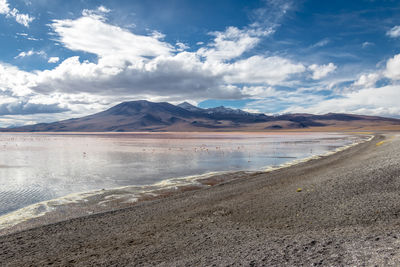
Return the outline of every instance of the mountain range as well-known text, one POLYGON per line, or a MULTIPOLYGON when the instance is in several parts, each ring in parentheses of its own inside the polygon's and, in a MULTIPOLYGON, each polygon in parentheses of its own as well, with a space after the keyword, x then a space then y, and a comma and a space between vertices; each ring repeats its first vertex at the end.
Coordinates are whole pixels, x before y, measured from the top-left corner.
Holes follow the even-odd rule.
POLYGON ((2 131, 29 132, 121 132, 144 131, 254 131, 281 130, 364 130, 368 129, 373 130, 377 129, 384 130, 400 130, 400 119, 348 114, 332 113, 323 115, 301 114, 290 114, 271 116, 260 113, 252 113, 237 109, 228 108, 223 106, 205 109, 194 106, 186 102, 176 105, 165 102, 157 103, 141 100, 121 103, 106 110, 92 115, 50 123, 42 123, 13 128, 0 129, 2 131))

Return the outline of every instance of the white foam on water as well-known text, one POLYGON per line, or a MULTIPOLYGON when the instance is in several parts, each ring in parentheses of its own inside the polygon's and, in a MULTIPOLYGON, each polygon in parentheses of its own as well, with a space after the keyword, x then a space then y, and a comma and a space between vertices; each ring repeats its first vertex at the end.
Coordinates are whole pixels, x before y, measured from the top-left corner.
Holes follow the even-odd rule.
POLYGON ((103 190, 97 190, 97 191, 69 194, 69 195, 58 198, 40 202, 33 204, 1 216, 0 217, 0 230, 8 228, 31 219, 40 217, 46 214, 55 210, 57 206, 67 205, 67 204, 87 202, 87 198, 98 194, 103 190))

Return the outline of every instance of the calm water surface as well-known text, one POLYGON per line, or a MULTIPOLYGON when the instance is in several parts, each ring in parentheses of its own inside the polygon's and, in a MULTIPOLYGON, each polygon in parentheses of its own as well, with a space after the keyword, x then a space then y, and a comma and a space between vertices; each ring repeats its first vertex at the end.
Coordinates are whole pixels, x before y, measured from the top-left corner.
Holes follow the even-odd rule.
POLYGON ((359 137, 336 134, 311 134, 223 133, 213 133, 123 134, 32 134, 0 134, 0 215, 16 210, 34 203, 67 195, 72 193, 134 185, 149 185, 168 178, 202 174, 215 171, 260 170, 269 166, 279 165, 290 161, 324 153, 353 142, 359 137))

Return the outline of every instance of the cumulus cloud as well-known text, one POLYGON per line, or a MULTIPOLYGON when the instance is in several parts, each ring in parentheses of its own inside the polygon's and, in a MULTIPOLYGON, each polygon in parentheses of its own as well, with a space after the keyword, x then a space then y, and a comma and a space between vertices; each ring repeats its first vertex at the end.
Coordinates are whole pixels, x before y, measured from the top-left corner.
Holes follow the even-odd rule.
POLYGON ((0 63, 0 91, 4 94, 11 94, 15 96, 24 96, 33 92, 30 87, 34 85, 35 74, 19 70, 17 67, 5 64, 0 63))
POLYGON ((393 80, 400 80, 400 54, 398 54, 391 58, 387 61, 386 68, 386 69, 384 72, 385 76, 393 80))
POLYGON ((99 6, 97 10, 102 13, 107 13, 111 12, 111 10, 101 5, 102 6, 99 6))
POLYGON ((290 75, 301 73, 305 71, 304 65, 300 63, 296 63, 284 58, 276 56, 269 57, 253 56, 252 57, 238 61, 234 63, 223 66, 226 71, 225 80, 230 83, 241 83, 258 84, 263 83, 271 85, 275 85, 281 83, 290 77, 290 75))
POLYGON ((59 60, 59 57, 51 57, 48 59, 48 63, 55 63, 59 62, 60 58, 59 60))
POLYGON ((176 50, 180 52, 181 52, 190 48, 187 44, 181 42, 177 42, 176 44, 177 48, 176 50))
POLYGON ((150 61, 134 65, 109 65, 108 61, 99 60, 98 64, 87 62, 80 62, 78 57, 73 57, 65 60, 53 70, 48 70, 38 73, 35 85, 32 89, 41 93, 49 93, 54 91, 74 93, 83 92, 96 93, 104 95, 117 94, 124 95, 128 94, 135 95, 145 94, 163 96, 174 96, 197 98, 215 97, 230 98, 240 98, 242 93, 239 87, 233 87, 228 85, 241 84, 275 84, 282 83, 292 75, 305 71, 305 67, 299 63, 295 63, 281 57, 266 57, 256 56, 230 64, 211 65, 203 62, 195 53, 183 52, 174 56, 158 57, 150 61))
POLYGON ((312 79, 317 80, 318 80, 325 77, 332 72, 336 70, 337 66, 335 64, 331 63, 330 63, 326 65, 321 65, 313 64, 308 67, 308 69, 312 71, 312 79))
POLYGON ((400 37, 400 26, 395 26, 388 31, 387 32, 386 34, 390 37, 395 38, 400 37))
POLYGON ((219 85, 220 78, 208 70, 203 68, 203 65, 193 53, 184 52, 175 56, 165 57, 157 57, 156 59, 136 65, 109 65, 108 61, 99 60, 98 64, 87 62, 80 62, 78 57, 73 57, 65 60, 54 69, 41 72, 37 75, 36 84, 33 88, 36 92, 49 93, 54 91, 74 93, 84 92, 105 95, 145 95, 143 94, 165 96, 176 95, 196 97, 208 94, 212 95, 219 94, 219 85))
POLYGON ((17 10, 15 9, 13 9, 11 13, 10 12, 11 16, 15 18, 17 23, 24 25, 25 27, 29 27, 29 24, 35 19, 27 14, 19 14, 17 10))
POLYGON ((0 0, 0 14, 8 14, 6 13, 10 12, 10 10, 9 6, 7 2, 7 0, 0 0))
POLYGON ((160 40, 160 36, 150 36, 138 35, 117 26, 111 25, 106 23, 104 17, 98 15, 94 15, 89 13, 78 19, 74 20, 54 20, 50 26, 58 36, 58 41, 67 48, 74 51, 82 51, 98 55, 99 57, 122 58, 133 61, 147 57, 154 57, 162 55, 170 55, 173 50, 171 45, 160 40))
POLYGON ((215 37, 211 43, 195 52, 181 51, 187 48, 185 44, 177 42, 178 49, 161 39, 165 36, 157 32, 147 36, 136 34, 116 26, 108 24, 104 17, 89 11, 85 11, 84 16, 75 20, 54 20, 51 27, 58 36, 58 42, 69 49, 89 52, 98 56, 97 62, 82 61, 77 57, 68 58, 62 62, 54 69, 36 72, 32 84, 29 88, 38 93, 45 94, 56 92, 77 94, 82 92, 106 96, 115 95, 123 96, 130 95, 137 97, 178 99, 233 98, 240 98, 247 94, 239 83, 254 84, 264 83, 269 84, 276 84, 284 81, 294 74, 304 72, 305 68, 301 63, 297 63, 281 57, 271 57, 255 56, 228 63, 223 60, 234 59, 254 47, 261 37, 270 34, 268 30, 252 27, 241 29, 230 27, 224 32, 212 33, 215 37))
POLYGON ((22 14, 15 8, 11 9, 7 0, 0 0, 0 14, 6 15, 6 17, 10 17, 15 19, 17 23, 24 25, 25 27, 29 27, 29 25, 34 19, 34 18, 27 14, 22 14))
POLYGON ((352 85, 352 86, 357 87, 369 88, 374 87, 376 83, 381 77, 382 76, 378 73, 370 73, 368 74, 362 74, 352 85))
POLYGON ((319 101, 315 104, 309 107, 302 107, 298 105, 288 108, 285 112, 291 113, 296 112, 301 113, 305 112, 306 113, 323 114, 331 112, 342 113, 350 113, 366 115, 395 116, 399 117, 400 111, 400 107, 398 104, 398 99, 400 88, 398 85, 390 85, 378 88, 368 88, 353 92, 347 93, 338 98, 330 99, 319 101))
POLYGON ((255 47, 259 42, 261 36, 266 36, 272 33, 272 30, 263 30, 259 28, 251 29, 239 29, 235 27, 229 27, 223 32, 213 32, 209 34, 215 36, 214 41, 207 46, 209 47, 203 47, 199 49, 197 53, 211 61, 224 61, 236 58, 240 56, 245 52, 255 47))
POLYGON ((385 79, 389 79, 389 82, 394 83, 398 80, 400 80, 400 53, 387 60, 386 64, 384 69, 381 69, 374 72, 366 73, 361 74, 351 85, 348 89, 351 91, 368 88, 374 88, 378 81, 385 79))

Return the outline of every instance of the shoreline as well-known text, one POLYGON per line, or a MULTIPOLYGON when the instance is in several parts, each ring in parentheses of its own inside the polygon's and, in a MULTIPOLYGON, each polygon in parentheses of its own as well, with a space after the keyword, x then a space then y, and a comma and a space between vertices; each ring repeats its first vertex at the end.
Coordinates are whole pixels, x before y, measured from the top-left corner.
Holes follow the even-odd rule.
POLYGON ((109 266, 114 265, 130 266, 135 265, 184 266, 191 265, 287 265, 398 265, 400 261, 400 246, 398 240, 398 230, 400 226, 400 163, 397 155, 400 148, 400 139, 398 133, 393 139, 379 135, 370 141, 329 156, 266 173, 258 173, 246 179, 239 179, 204 189, 184 192, 165 198, 141 203, 132 207, 64 221, 11 234, 0 237, 0 262, 11 265, 43 265, 47 264, 84 266, 91 265, 109 266))
POLYGON ((243 170, 237 171, 224 171, 210 172, 199 175, 193 175, 173 178, 169 178, 153 184, 141 186, 127 186, 74 193, 53 199, 41 201, 0 216, 0 236, 28 229, 71 219, 128 207, 144 201, 149 201, 170 196, 176 194, 187 191, 197 190, 229 182, 236 179, 241 179, 262 173, 266 173, 325 157, 329 156, 365 142, 371 141, 375 136, 370 133, 365 134, 352 134, 360 139, 352 143, 321 154, 309 156, 305 158, 295 159, 285 163, 275 166, 266 165, 258 170, 250 171, 243 170))

